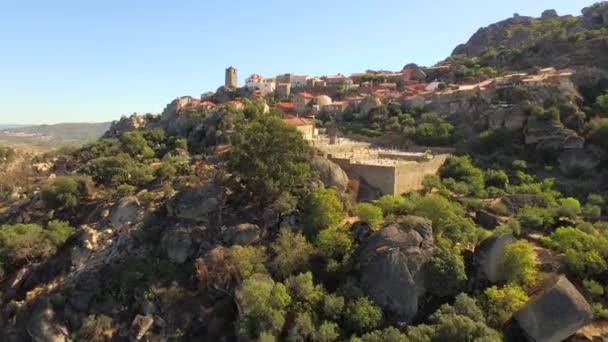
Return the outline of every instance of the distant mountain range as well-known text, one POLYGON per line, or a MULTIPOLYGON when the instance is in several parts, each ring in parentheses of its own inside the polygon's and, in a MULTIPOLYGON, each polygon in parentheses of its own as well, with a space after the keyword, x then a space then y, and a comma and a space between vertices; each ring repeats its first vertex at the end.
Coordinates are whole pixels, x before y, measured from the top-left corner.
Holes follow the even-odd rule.
POLYGON ((100 123, 63 123, 47 125, 32 125, 32 126, 12 124, 0 124, 0 144, 12 146, 23 149, 34 151, 46 151, 57 148, 68 146, 78 146, 99 139, 110 126, 110 122, 104 122, 100 123))

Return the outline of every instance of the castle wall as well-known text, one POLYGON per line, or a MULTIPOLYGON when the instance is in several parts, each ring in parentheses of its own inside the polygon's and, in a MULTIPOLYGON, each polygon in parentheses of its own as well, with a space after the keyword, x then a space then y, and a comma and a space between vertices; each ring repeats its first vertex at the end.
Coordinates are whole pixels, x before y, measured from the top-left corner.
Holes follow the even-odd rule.
POLYGON ((384 194, 394 194, 395 174, 395 168, 392 166, 386 166, 352 163, 348 158, 331 158, 331 160, 337 164, 347 173, 349 177, 354 179, 361 178, 370 185, 378 189, 384 194))
POLYGON ((425 176, 429 174, 436 175, 448 156, 446 153, 441 155, 437 155, 429 161, 424 162, 399 165, 395 166, 395 174, 394 178, 395 182, 394 187, 393 194, 401 194, 408 191, 415 190, 421 190, 423 187, 422 182, 425 176))

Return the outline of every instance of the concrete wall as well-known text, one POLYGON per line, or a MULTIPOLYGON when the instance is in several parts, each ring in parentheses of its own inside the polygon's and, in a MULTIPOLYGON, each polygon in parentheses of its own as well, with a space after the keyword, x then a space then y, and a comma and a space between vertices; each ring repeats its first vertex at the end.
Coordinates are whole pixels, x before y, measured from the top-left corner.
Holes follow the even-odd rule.
POLYGON ((354 179, 361 178, 370 185, 378 189, 384 194, 401 194, 408 191, 415 190, 419 190, 423 188, 422 182, 425 176, 429 174, 436 175, 448 156, 448 154, 437 155, 429 161, 416 163, 405 163, 401 165, 388 166, 380 165, 372 165, 353 163, 347 158, 328 157, 337 164, 347 173, 349 177, 354 179))
POLYGON ((395 167, 395 177, 394 175, 395 182, 393 194, 401 194, 408 191, 415 190, 419 190, 423 189, 422 182, 425 176, 429 174, 436 175, 448 156, 446 153, 441 155, 437 155, 430 161, 413 164, 409 164, 399 165, 395 167))
POLYGON ((343 158, 331 158, 331 160, 337 164, 347 173, 349 177, 354 179, 361 178, 370 185, 380 190, 384 194, 394 194, 395 172, 395 168, 392 166, 368 165, 351 163, 349 159, 343 158))

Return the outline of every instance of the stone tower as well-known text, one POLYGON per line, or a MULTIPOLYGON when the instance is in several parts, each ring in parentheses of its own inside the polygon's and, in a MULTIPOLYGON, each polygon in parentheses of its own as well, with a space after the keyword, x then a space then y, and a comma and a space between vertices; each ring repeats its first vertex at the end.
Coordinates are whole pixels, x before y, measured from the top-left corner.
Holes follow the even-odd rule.
POLYGON ((231 66, 225 70, 225 85, 226 87, 237 88, 238 86, 237 69, 231 66))

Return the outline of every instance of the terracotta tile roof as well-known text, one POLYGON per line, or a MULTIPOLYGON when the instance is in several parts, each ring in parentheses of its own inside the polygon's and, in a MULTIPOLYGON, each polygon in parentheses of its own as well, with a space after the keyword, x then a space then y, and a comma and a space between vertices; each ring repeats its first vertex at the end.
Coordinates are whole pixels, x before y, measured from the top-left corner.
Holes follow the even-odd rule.
POLYGON ((299 117, 291 116, 287 116, 282 119, 284 123, 290 126, 300 126, 313 125, 310 121, 303 119, 299 117))
POLYGON ((293 103, 289 102, 279 102, 277 106, 280 108, 288 110, 289 109, 294 109, 295 107, 295 105, 293 103))
POLYGON ((304 98, 311 99, 315 98, 314 97, 314 95, 310 93, 306 92, 302 92, 298 94, 304 96, 304 98))
POLYGON ((199 103, 199 106, 204 107, 214 107, 215 105, 216 104, 210 101, 203 101, 199 103))

